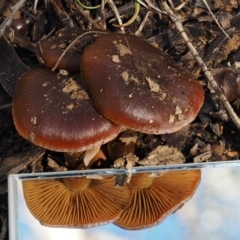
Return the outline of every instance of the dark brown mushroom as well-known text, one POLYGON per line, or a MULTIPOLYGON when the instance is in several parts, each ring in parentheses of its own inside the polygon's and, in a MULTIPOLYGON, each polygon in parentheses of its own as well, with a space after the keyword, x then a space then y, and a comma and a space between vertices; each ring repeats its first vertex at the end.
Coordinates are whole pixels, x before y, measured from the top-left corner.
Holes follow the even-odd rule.
POLYGON ((17 34, 25 35, 27 32, 29 28, 33 21, 32 20, 30 17, 25 17, 27 18, 16 19, 18 20, 13 20, 13 21, 11 25, 12 29, 14 30, 14 34, 19 33, 17 34))
POLYGON ((108 34, 99 37, 84 50, 81 60, 81 72, 85 83, 89 91, 95 107, 99 112, 112 121, 127 128, 146 133, 155 134, 171 133, 181 129, 195 119, 198 112, 202 105, 204 97, 202 88, 193 76, 176 65, 174 61, 165 53, 161 50, 154 47, 142 39, 135 36, 129 36, 118 34, 108 34))
POLYGON ((36 68, 27 72, 21 76, 17 83, 13 100, 13 105, 12 109, 14 124, 19 134, 23 137, 29 140, 36 145, 55 151, 66 152, 80 152, 88 150, 90 154, 95 147, 96 149, 95 154, 101 145, 111 140, 117 136, 120 131, 120 127, 106 119, 95 110, 83 85, 82 85, 80 76, 76 75, 71 77, 55 73, 46 68, 36 68))
POLYGON ((24 197, 27 205, 30 211, 36 219, 38 219, 42 225, 54 227, 76 227, 87 228, 105 224, 112 222, 118 218, 120 214, 129 204, 131 197, 131 189, 130 185, 116 188, 115 185, 116 178, 113 176, 103 176, 102 179, 92 179, 80 177, 57 179, 50 179, 26 180, 22 181, 24 197))
POLYGON ((70 72, 80 72, 79 63, 81 58, 81 54, 85 46, 94 41, 96 37, 102 34, 107 34, 103 31, 95 31, 89 32, 81 30, 75 27, 73 28, 68 28, 62 29, 55 33, 52 37, 41 40, 37 45, 37 56, 39 61, 49 68, 54 68, 59 69, 66 70, 70 72), (79 36, 81 39, 76 40, 79 36))
MULTIPOLYGON (((70 28, 66 29, 63 29, 54 34, 51 38, 47 38, 40 41, 37 45, 37 56, 40 62, 42 62, 45 66, 49 68, 53 68, 59 59, 61 55, 66 48, 71 42, 75 38, 79 35, 81 34, 81 32, 79 28, 70 28)), ((72 72, 78 72, 80 71, 79 66, 80 59, 81 57, 80 53, 76 47, 69 49, 63 57, 59 62, 57 68, 57 69, 61 69, 66 70, 72 72)))
POLYGON ((123 211, 119 219, 114 223, 119 227, 130 230, 151 227, 163 221, 168 216, 180 207, 192 197, 200 181, 201 175, 200 170, 186 170, 184 171, 173 171, 163 172, 158 176, 154 175, 152 176, 147 173, 133 174, 131 180, 133 191, 133 195, 129 207, 123 211))

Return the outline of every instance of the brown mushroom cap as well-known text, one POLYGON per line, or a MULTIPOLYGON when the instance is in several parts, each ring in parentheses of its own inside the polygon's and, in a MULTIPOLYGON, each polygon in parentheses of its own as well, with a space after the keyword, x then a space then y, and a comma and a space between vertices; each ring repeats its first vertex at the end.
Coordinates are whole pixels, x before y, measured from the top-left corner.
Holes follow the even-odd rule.
POLYGON ((127 128, 146 133, 155 134, 171 133, 179 130, 190 122, 193 121, 202 105, 204 97, 202 88, 194 77, 175 64, 171 57, 166 54, 161 50, 154 47, 142 39, 135 36, 129 36, 118 34, 109 34, 98 37, 95 42, 89 45, 84 51, 81 60, 81 72, 85 83, 89 91, 96 109, 107 118, 114 122, 127 128))
POLYGON ((115 183, 116 179, 112 176, 105 177, 99 180, 95 179, 79 178, 50 179, 44 180, 25 180, 22 182, 25 201, 30 211, 36 219, 40 221, 42 225, 57 227, 76 227, 87 228, 109 223, 117 219, 122 211, 127 207, 131 198, 131 189, 130 185, 116 188, 115 183))
POLYGON ((17 83, 13 100, 13 105, 12 110, 14 123, 16 128, 20 135, 37 145, 51 150, 65 152, 77 152, 84 151, 103 144, 116 137, 120 130, 118 126, 110 122, 102 116, 94 109, 86 91, 81 83, 81 78, 77 74, 73 78, 55 73, 46 68, 36 68, 27 72, 21 76, 17 83))
POLYGON ((81 54, 85 46, 94 41, 96 37, 102 34, 106 34, 106 31, 94 31, 92 32, 80 30, 79 28, 74 27, 72 28, 65 28, 58 31, 51 37, 41 40, 37 45, 37 56, 39 61, 49 68, 53 68, 57 63, 56 69, 61 69, 66 70, 70 72, 80 72, 79 63, 81 58, 81 54), (68 48, 80 35, 81 40, 76 42, 68 48), (62 57, 62 53, 67 49, 67 50, 62 57))
MULTIPOLYGON (((49 68, 53 68, 57 62, 59 58, 68 45, 79 35, 83 32, 78 28, 69 28, 67 29, 62 29, 55 33, 51 38, 47 38, 40 41, 37 45, 37 56, 40 62, 42 62, 45 66, 49 68)), ((79 66, 79 64, 81 56, 79 51, 75 48, 72 48, 68 50, 64 56, 60 61, 57 67, 57 69, 63 69, 72 72, 78 72, 80 71, 79 66)))
POLYGON ((130 204, 128 208, 122 212, 119 219, 114 223, 123 229, 138 229, 150 227, 159 223, 176 210, 192 197, 200 181, 200 170, 190 170, 188 171, 170 171, 163 174, 156 178, 150 177, 147 173, 137 174, 133 174, 131 181, 133 189, 133 196, 130 204))

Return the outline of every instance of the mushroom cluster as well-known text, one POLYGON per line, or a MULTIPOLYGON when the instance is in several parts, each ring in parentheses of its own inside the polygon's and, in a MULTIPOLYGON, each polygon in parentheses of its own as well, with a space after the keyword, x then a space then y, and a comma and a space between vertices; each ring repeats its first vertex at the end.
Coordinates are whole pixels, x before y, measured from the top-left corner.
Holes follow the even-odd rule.
POLYGON ((200 170, 187 170, 183 171, 174 171, 154 173, 150 174, 146 173, 137 173, 133 174, 130 184, 123 186, 115 187, 116 176, 102 176, 102 179, 91 179, 83 177, 56 179, 23 180, 22 184, 25 201, 27 206, 34 217, 43 225, 53 227, 72 227, 87 228, 107 224, 112 222, 122 228, 131 230, 151 227, 161 222, 168 216, 179 208, 192 197, 200 181, 200 170))
MULTIPOLYGON (((60 68, 76 71, 76 61, 79 61, 80 69, 80 74, 70 74, 66 71, 54 72, 45 67, 41 67, 30 70, 21 76, 17 83, 13 101, 13 118, 16 128, 20 135, 37 145, 55 151, 65 152, 70 156, 83 156, 86 167, 92 157, 97 153, 101 145, 106 143, 113 139, 123 130, 130 129, 148 134, 159 134, 176 132, 194 120, 203 103, 204 96, 203 91, 197 80, 190 74, 175 64, 171 57, 159 49, 154 47, 142 39, 135 36, 108 33, 97 37, 95 41, 86 47, 81 56, 72 52, 62 57, 60 68), (62 63, 65 56, 67 60, 67 64, 62 63)), ((57 43, 53 41, 55 48, 45 42, 39 42, 39 53, 48 52, 47 47, 55 51, 57 43)), ((49 68, 54 65, 52 58, 50 62, 43 60, 49 68)), ((70 161, 70 168, 76 168, 75 164, 70 161)), ((38 57, 43 59, 42 55, 38 57)))

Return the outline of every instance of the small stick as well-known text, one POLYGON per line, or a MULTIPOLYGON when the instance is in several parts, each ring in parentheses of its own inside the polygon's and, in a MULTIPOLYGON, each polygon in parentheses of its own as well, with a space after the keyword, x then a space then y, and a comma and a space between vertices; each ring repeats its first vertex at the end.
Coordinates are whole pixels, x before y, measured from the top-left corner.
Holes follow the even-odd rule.
POLYGON ((146 23, 147 19, 148 21, 149 14, 152 12, 148 11, 143 20, 137 31, 135 33, 136 36, 140 36, 139 35, 144 27, 146 23))
POLYGON ((79 5, 74 2, 74 5, 77 9, 90 23, 97 29, 101 30, 103 28, 97 24, 96 21, 95 21, 87 14, 86 13, 79 5))
MULTIPOLYGON (((118 7, 118 11, 120 15, 121 13, 129 10, 133 8, 134 8, 134 3, 132 2, 128 2, 130 3, 127 3, 120 7, 118 7)), ((106 11, 106 18, 109 18, 114 16, 114 13, 112 11, 108 11, 107 13, 106 11)))
POLYGON ((147 9, 149 10, 149 4, 145 4, 142 0, 137 0, 139 3, 147 9))
MULTIPOLYGON (((114 13, 117 19, 120 26, 123 24, 117 8, 113 0, 107 0, 107 1, 112 9, 112 10, 114 13)), ((120 28, 123 34, 124 33, 125 33, 124 27, 120 27, 120 28)))
POLYGON ((0 106, 0 110, 12 107, 12 103, 7 103, 9 104, 5 104, 0 106))
POLYGON ((64 8, 60 0, 52 0, 51 3, 52 7, 57 15, 61 22, 63 27, 65 28, 69 28, 74 27, 74 24, 72 20, 67 13, 64 8))
POLYGON ((105 1, 102 1, 101 6, 101 13, 100 11, 101 17, 101 26, 103 30, 106 30, 106 16, 105 5, 105 1))
POLYGON ((176 7, 174 5, 172 1, 173 0, 168 0, 168 4, 169 3, 171 8, 177 11, 181 10, 186 4, 186 2, 185 1, 176 7))
MULTIPOLYGON (((160 9, 153 5, 151 1, 149 0, 145 0, 145 1, 147 4, 149 6, 153 9, 161 14, 162 14, 162 11, 160 9)), ((139 1, 140 3, 142 2, 140 1, 139 1)))
POLYGON ((162 2, 162 5, 164 9, 169 16, 172 21, 174 22, 176 27, 180 33, 182 37, 198 63, 201 67, 204 74, 218 96, 220 101, 225 108, 234 123, 239 130, 240 128, 240 120, 239 118, 226 98, 221 89, 218 85, 216 81, 214 79, 211 73, 202 59, 199 55, 196 49, 190 41, 185 31, 184 30, 181 22, 176 15, 175 15, 166 2, 162 2))
POLYGON ((220 29, 226 36, 230 41, 231 39, 227 33, 221 26, 216 18, 212 12, 207 2, 205 1, 207 0, 203 0, 203 2, 207 8, 214 20, 220 29))
POLYGON ((34 3, 33 11, 36 11, 37 6, 38 2, 38 0, 35 0, 34 3))

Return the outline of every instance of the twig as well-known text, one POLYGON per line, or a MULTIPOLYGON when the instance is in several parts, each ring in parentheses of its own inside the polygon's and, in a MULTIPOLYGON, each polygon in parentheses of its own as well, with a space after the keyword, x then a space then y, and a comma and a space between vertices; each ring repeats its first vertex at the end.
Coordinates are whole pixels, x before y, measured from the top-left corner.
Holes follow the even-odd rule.
POLYGON ((240 128, 240 120, 230 104, 221 90, 217 83, 214 79, 211 73, 193 45, 190 41, 185 31, 184 30, 181 22, 176 15, 175 15, 166 2, 162 2, 162 5, 164 9, 169 16, 172 21, 174 22, 177 29, 186 43, 189 49, 192 53, 198 63, 201 67, 203 72, 210 83, 214 90, 217 94, 219 98, 220 101, 225 108, 234 123, 239 130, 240 128))
POLYGON ((226 36, 230 41, 231 39, 227 33, 221 26, 216 18, 212 12, 207 2, 205 1, 207 0, 203 0, 203 2, 207 8, 214 20, 220 29, 226 36))
POLYGON ((36 11, 37 6, 38 2, 38 0, 35 0, 34 3, 33 11, 36 11))
POLYGON ((96 21, 95 21, 87 14, 86 13, 79 5, 74 2, 73 3, 74 5, 81 14, 94 26, 94 28, 101 30, 103 28, 97 24, 96 21))
MULTIPOLYGON (((122 6, 118 7, 118 11, 120 15, 123 11, 124 12, 128 11, 133 8, 134 8, 134 3, 132 2, 128 2, 130 3, 127 3, 122 6)), ((106 18, 110 18, 115 16, 115 15, 111 10, 107 12, 106 13, 106 18)))
POLYGON ((147 9, 149 10, 149 5, 144 3, 142 0, 137 0, 139 3, 147 9))
POLYGON ((59 58, 55 65, 55 66, 50 70, 55 71, 59 63, 69 49, 75 45, 77 41, 81 39, 82 37, 86 35, 98 33, 101 34, 108 34, 108 32, 98 31, 89 31, 87 32, 86 32, 80 35, 72 41, 69 45, 63 52, 59 58))
POLYGON ((5 104, 0 106, 0 110, 5 109, 11 107, 12 107, 12 103, 7 103, 9 104, 5 104))
MULTIPOLYGON (((151 1, 149 0, 144 0, 147 4, 149 6, 156 11, 161 14, 162 14, 162 11, 160 9, 153 5, 151 1)), ((141 4, 142 4, 140 0, 138 0, 141 4)))
POLYGON ((72 20, 67 13, 64 8, 60 0, 52 0, 51 3, 52 7, 54 10, 56 14, 60 20, 62 24, 63 27, 66 28, 70 28, 74 27, 74 24, 72 20))
POLYGON ((106 16, 105 5, 105 1, 102 1, 101 6, 101 13, 100 11, 101 17, 101 26, 103 30, 106 30, 106 16))
MULTIPOLYGON (((107 1, 112 9, 112 10, 114 13, 118 21, 119 25, 122 25, 123 24, 117 8, 113 0, 107 0, 107 1)), ((125 33, 124 27, 120 27, 120 28, 123 34, 124 33, 125 33)))
POLYGON ((143 20, 138 29, 135 33, 136 37, 137 35, 138 37, 144 27, 146 23, 147 19, 148 21, 149 14, 152 12, 148 11, 143 20))
POLYGON ((184 0, 183 3, 179 4, 176 8, 174 5, 172 1, 173 0, 168 0, 169 3, 171 8, 177 11, 181 10, 186 4, 186 3, 184 0))

